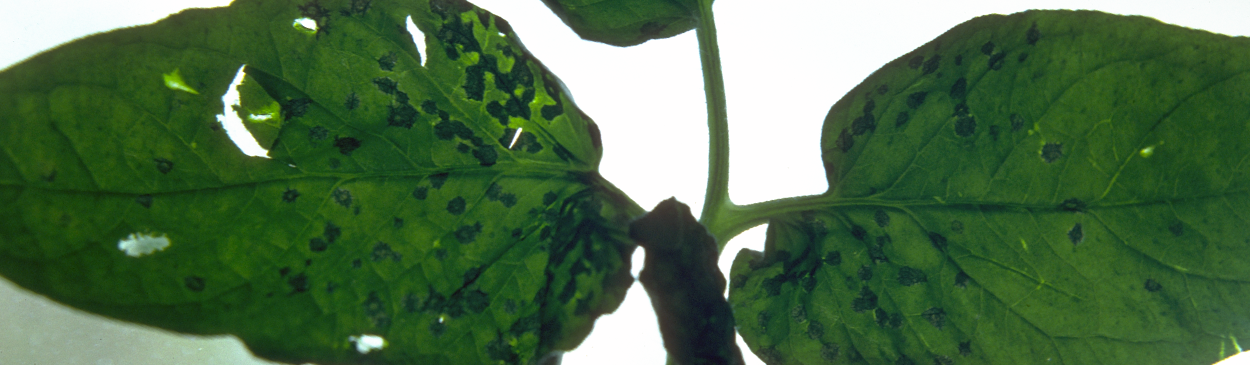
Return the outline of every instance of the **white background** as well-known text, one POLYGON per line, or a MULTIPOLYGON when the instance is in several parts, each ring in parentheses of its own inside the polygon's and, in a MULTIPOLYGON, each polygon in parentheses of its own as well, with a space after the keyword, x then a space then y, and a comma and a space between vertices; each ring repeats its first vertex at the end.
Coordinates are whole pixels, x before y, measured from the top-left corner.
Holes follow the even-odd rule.
MULTIPOLYGON (((1250 6, 1243 0, 1197 1, 962 1, 912 1, 720 0, 715 9, 728 96, 732 154, 731 195, 740 204, 823 192, 826 187, 819 155, 819 130, 828 107, 878 67, 929 41, 951 27, 976 16, 993 13, 1007 14, 1030 9, 1095 9, 1113 13, 1150 16, 1170 23, 1232 35, 1250 35, 1250 6)), ((693 32, 624 49, 580 40, 537 0, 477 0, 476 4, 507 18, 529 49, 565 82, 581 108, 596 120, 603 134, 605 153, 601 173, 646 209, 673 195, 699 212, 703 200, 707 150, 705 109, 697 45, 693 32)), ((0 280, 0 360, 6 364, 154 365, 158 364, 227 365, 259 363, 231 337, 204 339, 104 319, 65 308, 0 280)), ((223 6, 227 0, 27 1, 4 0, 0 7, 0 67, 6 67, 38 52, 91 33, 156 21, 183 8, 223 6)), ((640 285, 635 285, 617 314, 602 317, 584 345, 565 356, 565 364, 663 364, 664 355, 651 307, 640 285)), ((721 262, 723 271, 741 246, 762 249, 763 227, 746 232, 730 243, 721 262)), ((760 363, 747 351, 748 362, 760 363)), ((633 262, 642 263, 641 249, 633 262)))

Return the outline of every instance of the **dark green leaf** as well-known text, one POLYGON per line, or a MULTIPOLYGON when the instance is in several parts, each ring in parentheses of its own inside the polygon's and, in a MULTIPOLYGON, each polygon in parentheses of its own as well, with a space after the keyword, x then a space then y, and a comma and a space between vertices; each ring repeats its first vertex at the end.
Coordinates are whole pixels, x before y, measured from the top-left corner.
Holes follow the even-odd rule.
POLYGON ((289 362, 431 364, 530 363, 554 350, 571 349, 584 338, 597 315, 616 309, 631 283, 627 264, 634 246, 626 236, 626 222, 642 211, 595 172, 601 154, 596 126, 573 105, 561 83, 524 49, 502 20, 461 0, 239 1, 227 8, 187 10, 156 24, 88 37, 37 56, 0 74, 0 146, 0 203, 9 208, 0 214, 0 274, 29 289, 87 311, 182 332, 237 334, 258 356, 289 362), (273 114, 257 132, 272 159, 245 156, 230 142, 214 115, 273 114), (221 98, 242 66, 241 106, 223 108, 221 98), (408 15, 427 36, 423 61, 404 24, 408 15), (386 338, 383 350, 359 351, 366 334, 386 338), (301 17, 315 21, 316 31, 303 31, 292 24, 301 17))
POLYGON ((580 36, 585 39, 623 47, 636 45, 654 39, 668 38, 694 29, 697 24, 698 5, 696 0, 542 0, 559 18, 580 36))
POLYGON ((1250 336, 1250 237, 1246 212, 1250 211, 1250 176, 1242 171, 1250 153, 1250 91, 1250 41, 1165 25, 1149 18, 1113 16, 1094 12, 1031 12, 1007 16, 985 16, 968 22, 876 72, 832 108, 825 122, 822 146, 830 190, 822 199, 826 208, 771 219, 765 253, 743 251, 733 264, 730 300, 741 333, 754 352, 776 363, 814 364, 862 358, 869 363, 1210 364, 1234 352, 1235 339, 1250 336))

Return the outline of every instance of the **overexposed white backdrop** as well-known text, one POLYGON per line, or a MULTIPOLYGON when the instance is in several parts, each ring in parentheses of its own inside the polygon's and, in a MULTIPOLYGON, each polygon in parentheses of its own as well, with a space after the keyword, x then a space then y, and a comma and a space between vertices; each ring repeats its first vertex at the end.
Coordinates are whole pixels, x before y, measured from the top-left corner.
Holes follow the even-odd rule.
MULTIPOLYGON (((731 144, 731 197, 739 204, 823 192, 826 188, 819 148, 821 124, 829 107, 871 72, 964 21, 983 14, 1008 14, 1029 9, 1094 9, 1113 13, 1152 16, 1165 22, 1236 36, 1250 35, 1250 3, 1243 0, 1137 1, 1088 0, 990 1, 939 1, 719 0, 715 8, 728 97, 731 144)), ((605 152, 600 172, 646 209, 673 195, 698 212, 703 202, 707 153, 706 113, 697 44, 693 32, 624 49, 581 40, 537 0, 474 0, 476 4, 506 18, 530 50, 565 82, 579 106, 600 125, 605 152)), ((262 364, 231 337, 199 338, 111 320, 67 308, 0 280, 0 360, 4 364, 164 365, 169 364, 208 365, 262 364)), ((5 68, 41 51, 88 34, 153 22, 184 8, 225 6, 229 0, 57 0, 23 1, 7 0, 0 4, 0 68, 5 68)), ((565 355, 565 364, 663 364, 664 354, 654 316, 642 285, 634 285, 618 313, 602 317, 583 346, 565 355)), ((740 247, 763 249, 763 226, 731 240, 720 263, 724 271, 740 247)), ((745 348, 749 363, 761 363, 745 348)), ((641 265, 643 251, 638 249, 634 262, 641 265)))

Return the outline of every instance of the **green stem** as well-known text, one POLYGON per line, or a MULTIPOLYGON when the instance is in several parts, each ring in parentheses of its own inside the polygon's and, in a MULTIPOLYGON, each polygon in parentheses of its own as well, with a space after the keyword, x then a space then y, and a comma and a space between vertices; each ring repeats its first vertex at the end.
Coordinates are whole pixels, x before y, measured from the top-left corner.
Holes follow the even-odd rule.
POLYGON ((726 242, 746 230, 762 224, 768 223, 769 219, 783 214, 830 207, 830 201, 826 195, 813 195, 807 196, 784 198, 741 206, 732 204, 723 207, 720 218, 710 224, 704 225, 712 235, 717 238, 722 250, 724 245, 720 240, 726 242))
MULTIPOLYGON (((699 23, 696 29, 705 86, 709 133, 709 161, 707 186, 704 203, 699 222, 708 227, 715 226, 723 214, 735 207, 728 196, 729 160, 728 129, 725 92, 712 7, 712 0, 699 0, 699 23)), ((721 248, 729 238, 715 236, 721 248)))

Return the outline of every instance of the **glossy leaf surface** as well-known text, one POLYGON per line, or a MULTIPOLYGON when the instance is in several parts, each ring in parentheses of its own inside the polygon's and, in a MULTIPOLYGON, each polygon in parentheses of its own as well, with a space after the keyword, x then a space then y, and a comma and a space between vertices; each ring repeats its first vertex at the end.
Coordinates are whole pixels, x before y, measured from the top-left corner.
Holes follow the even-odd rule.
POLYGON ((1245 172, 1250 153, 1250 59, 1250 41, 1162 24, 1152 19, 1089 12, 1036 11, 1007 16, 987 16, 971 20, 873 74, 831 109, 824 125, 822 148, 830 189, 822 198, 825 208, 777 217, 771 221, 765 252, 739 252, 731 274, 730 300, 741 334, 754 352, 770 364, 866 363, 879 364, 1209 364, 1236 352, 1234 339, 1250 337, 1250 228, 1250 177, 1245 172))
POLYGON ((636 45, 654 39, 668 38, 694 29, 697 24, 698 5, 696 0, 542 0, 545 4, 582 38, 622 47, 636 45))
POLYGON ((598 175, 599 137, 593 122, 576 108, 558 80, 524 49, 505 21, 462 1, 239 1, 227 8, 187 10, 158 23, 89 37, 37 56, 0 74, 0 203, 7 207, 0 215, 0 274, 25 287, 72 306, 113 317, 189 333, 238 335, 258 356, 288 362, 429 364, 530 363, 555 350, 571 349, 585 337, 597 315, 616 309, 630 284, 627 221, 643 211, 598 175), (272 159, 245 156, 226 138, 218 114, 265 115, 272 118, 250 126, 272 159), (238 106, 223 105, 222 97, 238 78, 238 106), (408 16, 427 37, 417 45, 405 27, 408 16), (381 349, 368 346, 374 335, 386 341, 381 349))

